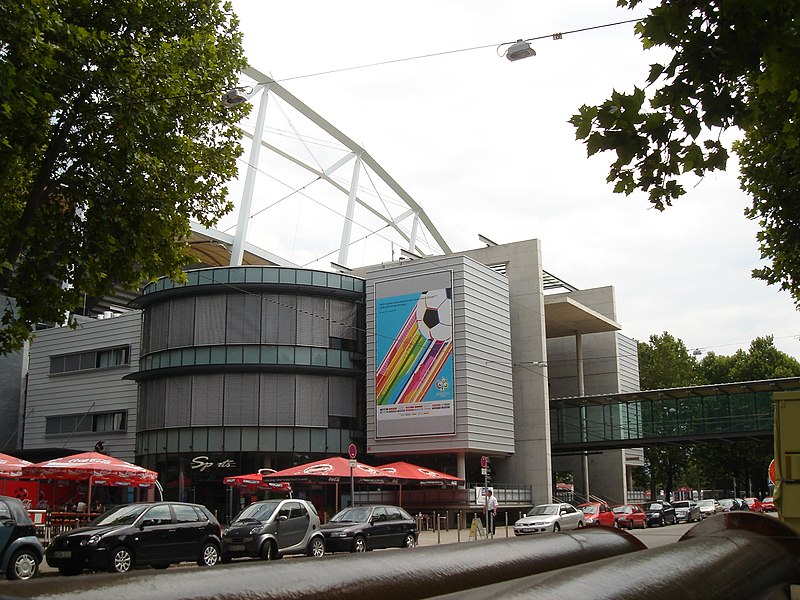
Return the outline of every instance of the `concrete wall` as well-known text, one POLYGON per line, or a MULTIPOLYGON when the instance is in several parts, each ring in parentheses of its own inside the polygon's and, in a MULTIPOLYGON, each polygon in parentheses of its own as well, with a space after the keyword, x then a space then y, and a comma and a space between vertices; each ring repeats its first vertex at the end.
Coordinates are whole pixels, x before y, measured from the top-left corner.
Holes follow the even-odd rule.
POLYGON ((105 451, 117 458, 131 462, 135 461, 135 431, 137 418, 137 383, 121 379, 138 370, 141 324, 141 314, 137 311, 108 319, 94 320, 81 324, 74 330, 63 326, 38 332, 31 346, 25 430, 25 448, 69 448, 91 452, 99 439, 104 441, 105 451), (126 365, 50 375, 50 356, 109 348, 130 344, 130 364, 126 365), (85 415, 90 418, 92 414, 113 411, 127 411, 127 430, 119 432, 77 432, 73 434, 45 434, 46 416, 85 415))

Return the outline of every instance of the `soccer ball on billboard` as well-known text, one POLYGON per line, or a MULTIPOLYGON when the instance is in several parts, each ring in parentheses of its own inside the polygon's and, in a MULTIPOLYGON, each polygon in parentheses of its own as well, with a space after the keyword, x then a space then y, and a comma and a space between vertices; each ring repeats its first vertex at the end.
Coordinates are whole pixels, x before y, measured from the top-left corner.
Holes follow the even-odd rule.
POLYGON ((446 342, 452 341, 452 301, 450 295, 450 288, 423 292, 416 306, 416 321, 420 334, 428 340, 446 342))

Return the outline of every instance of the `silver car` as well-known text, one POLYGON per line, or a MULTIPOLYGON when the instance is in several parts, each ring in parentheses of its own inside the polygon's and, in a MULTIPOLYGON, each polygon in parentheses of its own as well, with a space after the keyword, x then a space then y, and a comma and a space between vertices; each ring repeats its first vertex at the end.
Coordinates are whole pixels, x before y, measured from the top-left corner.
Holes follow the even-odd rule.
POLYGON ((672 502, 672 506, 675 508, 676 522, 681 522, 681 521, 689 523, 702 520, 699 504, 698 503, 690 500, 684 500, 682 501, 676 501, 672 502))
POLYGON ((544 504, 535 506, 523 517, 514 523, 514 532, 516 536, 546 532, 556 532, 584 527, 584 514, 568 503, 559 504, 544 504))
POLYGON ((325 551, 325 540, 321 531, 319 518, 313 503, 304 500, 292 499, 258 501, 244 508, 223 531, 222 562, 230 562, 232 558, 247 557, 259 557, 265 560, 275 559, 288 554, 306 554, 310 556, 321 557, 325 551))
POLYGON ((723 510, 719 502, 715 499, 704 499, 699 501, 699 505, 701 516, 701 518, 704 518, 712 516, 717 513, 723 511, 723 510))

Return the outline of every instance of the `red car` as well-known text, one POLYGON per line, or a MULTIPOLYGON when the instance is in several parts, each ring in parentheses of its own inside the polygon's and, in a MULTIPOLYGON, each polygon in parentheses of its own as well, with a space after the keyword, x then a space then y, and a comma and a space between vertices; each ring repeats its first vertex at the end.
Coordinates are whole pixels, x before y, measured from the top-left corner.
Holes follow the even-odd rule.
POLYGON ((577 508, 583 512, 585 517, 585 526, 602 526, 615 527, 615 515, 607 504, 598 502, 589 502, 577 506, 577 508))
POLYGON ((743 499, 747 505, 750 510, 751 511, 760 513, 764 512, 763 505, 759 499, 755 497, 746 497, 743 499))
POLYGON ((776 508, 775 506, 773 497, 765 497, 761 502, 762 512, 776 512, 776 508))
POLYGON ((645 529, 647 526, 647 516, 639 506, 635 505, 621 505, 611 508, 616 520, 616 526, 619 528, 624 528, 628 529, 639 528, 645 529))

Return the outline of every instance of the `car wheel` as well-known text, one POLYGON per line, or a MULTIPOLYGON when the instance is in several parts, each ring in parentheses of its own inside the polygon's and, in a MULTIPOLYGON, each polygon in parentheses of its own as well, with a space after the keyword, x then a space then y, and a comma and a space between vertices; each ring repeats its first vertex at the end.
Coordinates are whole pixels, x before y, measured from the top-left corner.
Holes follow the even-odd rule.
POLYGON ((65 576, 76 576, 81 573, 81 569, 79 568, 59 567, 58 570, 60 575, 65 576))
POLYGON ((266 539, 262 545, 261 548, 260 556, 262 560, 276 560, 277 550, 275 544, 271 540, 266 539))
POLYGON ((629 530, 633 530, 633 520, 629 521, 627 529, 629 530))
POLYGON ((353 547, 352 552, 366 552, 367 546, 366 539, 362 536, 356 536, 353 541, 353 547))
POLYGON ((561 529, 561 528, 559 523, 554 523, 553 530, 554 533, 558 533, 561 529))
POLYGON ((216 545, 211 542, 206 542, 203 546, 200 556, 197 561, 198 566, 205 567, 210 567, 216 565, 219 560, 219 551, 216 545))
POLYGON ((130 571, 134 563, 131 551, 125 547, 119 547, 113 551, 111 555, 111 564, 110 569, 112 572, 123 573, 130 571))
POLYGON ((578 527, 579 529, 584 527, 585 526, 583 521, 579 521, 578 523, 578 527))
POLYGON ((169 568, 170 564, 171 563, 157 563, 152 565, 153 568, 159 570, 163 570, 169 568))
POLYGON ((412 548, 416 547, 417 544, 415 536, 410 533, 405 536, 404 542, 402 547, 407 548, 412 548))
POLYGON ((320 557, 324 556, 325 552, 325 546, 324 539, 320 537, 315 537, 310 541, 309 546, 307 552, 308 556, 316 557, 320 557))
POLYGON ((659 523, 660 527, 664 527, 666 524, 665 518, 662 516, 659 523))
POLYGON ((33 552, 23 549, 16 552, 11 559, 8 565, 6 575, 9 580, 25 580, 30 579, 36 575, 38 570, 38 564, 37 557, 33 552))

